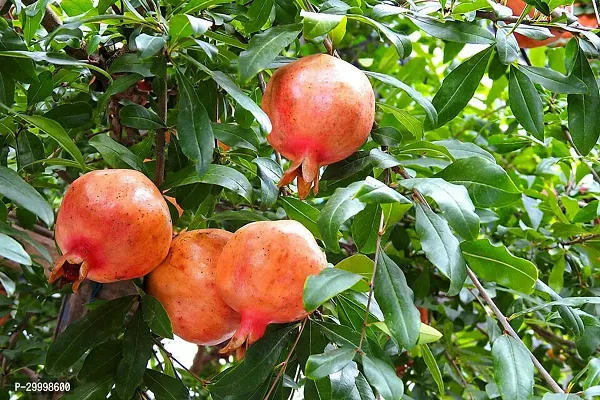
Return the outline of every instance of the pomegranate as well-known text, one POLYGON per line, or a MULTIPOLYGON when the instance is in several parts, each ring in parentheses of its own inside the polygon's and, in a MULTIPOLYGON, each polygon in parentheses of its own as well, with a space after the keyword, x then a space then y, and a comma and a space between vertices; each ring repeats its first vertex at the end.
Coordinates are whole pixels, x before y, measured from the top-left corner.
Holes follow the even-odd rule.
POLYGON ((148 275, 148 293, 156 297, 164 306, 172 322, 174 333, 187 341, 202 345, 214 345, 230 339, 240 324, 240 315, 221 300, 216 291, 216 271, 218 258, 226 244, 233 235, 229 232, 218 229, 205 229, 181 233, 173 240, 167 258, 148 275))
MULTIPOLYGON (((558 30, 554 29, 550 29, 550 31, 554 36, 554 37, 542 40, 536 40, 515 32, 515 38, 516 38, 520 48, 534 48, 548 45, 557 41, 561 38, 562 32, 558 30)), ((506 0, 506 6, 510 8, 515 16, 520 16, 523 11, 527 5, 523 0, 506 0)), ((528 14, 530 18, 534 17, 536 14, 536 10, 532 9, 528 14)))
POLYGON ((292 165, 284 174, 279 184, 280 187, 292 183, 297 176, 299 197, 303 199, 308 195, 313 185, 315 195, 318 191, 320 166, 328 165, 344 159, 360 148, 367 139, 374 121, 375 103, 373 89, 367 77, 358 69, 349 63, 325 54, 318 54, 302 58, 277 70, 268 82, 262 103, 263 110, 268 114, 273 128, 267 139, 270 144, 285 157, 292 161, 292 165))
POLYGON ((241 324, 229 343, 222 351, 226 352, 237 350, 239 355, 243 354, 245 348, 262 337, 268 324, 292 322, 304 318, 307 314, 303 305, 303 291, 306 277, 317 274, 328 265, 326 259, 311 233, 300 222, 284 220, 286 221, 264 221, 251 223, 238 230, 224 248, 217 265, 217 287, 222 298, 228 305, 241 314, 241 324))
POLYGON ((171 218, 168 207, 160 192, 148 178, 138 171, 119 169, 95 171, 85 174, 73 182, 66 192, 56 220, 55 237, 58 245, 63 254, 56 262, 48 281, 53 282, 59 278, 73 283, 75 293, 84 279, 105 283, 141 277, 156 267, 167 256, 172 236, 171 218))

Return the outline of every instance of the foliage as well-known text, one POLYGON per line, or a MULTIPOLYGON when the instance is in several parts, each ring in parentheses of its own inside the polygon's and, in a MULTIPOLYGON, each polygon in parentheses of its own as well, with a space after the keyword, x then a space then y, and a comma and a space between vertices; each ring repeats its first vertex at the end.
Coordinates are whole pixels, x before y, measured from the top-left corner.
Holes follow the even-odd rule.
POLYGON ((600 183, 597 142, 600 135, 600 95, 597 81, 600 38, 557 9, 568 1, 527 0, 528 5, 553 18, 514 16, 504 5, 478 0, 403 2, 348 0, 261 0, 229 2, 220 0, 116 0, 0 1, 0 230, 1 282, 7 293, 0 296, 0 317, 11 314, 0 330, 2 381, 12 398, 27 398, 31 394, 13 390, 15 382, 66 380, 73 386, 64 399, 123 398, 181 399, 186 398, 240 399, 289 398, 293 392, 306 399, 375 399, 426 398, 583 399, 600 395, 600 183), (233 231, 251 221, 289 218, 301 222, 317 237, 333 267, 306 281, 304 299, 311 316, 297 323, 271 327, 265 337, 249 348, 243 362, 216 358, 197 374, 184 369, 159 342, 174 333, 161 303, 143 293, 143 280, 137 280, 138 294, 106 301, 90 299, 87 314, 54 338, 52 333, 65 318, 59 307, 69 290, 48 285, 45 274, 52 255, 34 237, 34 232, 51 234, 55 213, 67 185, 84 172, 106 168, 134 168, 149 176, 169 196, 176 230, 218 227, 233 231), (377 98, 377 123, 361 151, 324 169, 319 194, 304 201, 276 185, 286 165, 265 141, 271 122, 259 106, 265 83, 274 70, 298 57, 328 51, 361 68, 371 79, 377 98), (514 32, 539 40, 567 30, 572 36, 565 45, 520 51, 514 32))

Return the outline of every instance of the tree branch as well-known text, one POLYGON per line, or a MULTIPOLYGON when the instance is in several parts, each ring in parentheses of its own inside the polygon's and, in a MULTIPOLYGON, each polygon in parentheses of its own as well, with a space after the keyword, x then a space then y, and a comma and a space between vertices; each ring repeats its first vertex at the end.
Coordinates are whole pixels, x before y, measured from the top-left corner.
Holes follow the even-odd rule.
MULTIPOLYGON (((157 131, 155 142, 156 165, 155 168, 155 184, 160 187, 164 181, 165 167, 165 149, 167 128, 162 128, 157 131)), ((157 97, 158 114, 166 126, 167 122, 168 91, 168 86, 167 73, 165 69, 165 76, 159 79, 163 79, 162 92, 157 97)), ((165 63, 167 63, 165 54, 165 63)))
MULTIPOLYGON (((467 274, 479 292, 480 296, 491 309, 507 333, 512 337, 522 343, 521 339, 511 326, 507 319, 489 296, 487 292, 473 271, 469 268, 467 268, 467 274)), ((524 345, 528 352, 532 361, 542 376, 542 377, 552 389, 555 393, 564 393, 564 391, 546 370, 531 352, 528 347, 524 345)))
POLYGON ((282 365, 280 370, 277 375, 266 396, 265 396, 264 400, 268 400, 271 395, 274 391, 277 385, 277 383, 284 373, 291 357, 294 351, 297 346, 305 326, 308 318, 305 318, 302 323, 298 334, 295 341, 289 351, 287 356, 282 365))

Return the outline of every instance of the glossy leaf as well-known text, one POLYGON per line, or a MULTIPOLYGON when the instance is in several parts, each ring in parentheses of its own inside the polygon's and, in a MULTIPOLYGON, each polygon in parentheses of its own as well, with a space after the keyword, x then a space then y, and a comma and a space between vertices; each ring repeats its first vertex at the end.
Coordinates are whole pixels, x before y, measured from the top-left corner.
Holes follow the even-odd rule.
POLYGON ((149 109, 137 104, 127 104, 121 108, 119 115, 121 123, 126 126, 144 130, 154 130, 166 127, 164 121, 151 109, 149 109))
POLYGON ((589 94, 571 94, 567 96, 568 108, 568 125, 574 145, 582 155, 587 155, 591 150, 598 140, 600 136, 600 115, 597 111, 600 107, 600 95, 598 85, 583 50, 580 49, 576 58, 573 67, 572 74, 576 77, 583 81, 589 90, 589 94))
POLYGON ((411 19, 415 25, 430 35, 440 39, 456 42, 478 44, 490 44, 494 43, 494 37, 489 31, 474 24, 460 21, 448 21, 440 22, 439 20, 422 16, 416 16, 411 19))
POLYGON ((46 225, 51 226, 54 221, 54 215, 52 210, 48 204, 41 195, 26 182, 13 170, 0 165, 0 194, 11 200, 20 206, 28 210, 38 216, 46 225))
POLYGON ((423 194, 434 199, 442 211, 445 218, 453 229, 455 229, 464 239, 476 239, 479 233, 479 218, 474 211, 475 210, 467 191, 464 187, 450 183, 438 178, 418 178, 414 179, 401 180, 401 185, 409 189, 417 189, 423 194))
POLYGON ((576 94, 582 94, 589 93, 589 90, 584 82, 576 76, 572 74, 566 76, 552 69, 521 65, 518 68, 534 82, 543 86, 547 89, 555 93, 576 94))
POLYGON ((504 245, 496 246, 492 245, 488 239, 481 239, 481 240, 462 242, 461 247, 464 256, 468 264, 478 275, 484 279, 492 281, 512 289, 528 294, 532 292, 538 277, 538 269, 532 262, 512 255, 504 245))
POLYGON ((319 275, 309 276, 305 282, 303 300, 306 311, 312 311, 336 295, 352 287, 363 278, 359 275, 336 268, 325 268, 319 275))
POLYGON ((180 380, 154 370, 147 369, 144 375, 143 380, 144 384, 153 392, 157 400, 184 400, 189 399, 189 393, 187 389, 180 380))
POLYGON ((154 297, 149 295, 142 296, 141 302, 144 320, 148 326, 153 332, 162 337, 172 339, 173 337, 173 331, 171 322, 167 313, 162 304, 154 297))
POLYGON ((334 373, 339 371, 351 362, 357 352, 353 349, 349 348, 341 348, 339 349, 331 350, 324 353, 310 356, 307 362, 305 371, 307 378, 314 380, 322 379, 334 373))
POLYGON ((494 341, 492 348, 492 356, 494 364, 494 377, 499 390, 503 398, 508 399, 523 400, 530 399, 533 393, 534 379, 534 366, 528 351, 522 342, 516 340, 509 336, 503 335, 494 341))
POLYGON ((499 166, 480 157, 471 157, 469 158, 459 159, 434 176, 440 178, 448 182, 462 185, 466 187, 475 205, 482 207, 500 207, 512 204, 521 199, 521 192, 503 169, 499 166))
POLYGON ((108 332, 122 326, 126 315, 134 304, 134 296, 126 296, 108 302, 90 311, 81 319, 69 325, 62 334, 59 335, 49 348, 46 357, 46 370, 51 374, 55 376, 64 371, 76 362, 87 350, 106 338, 108 332))
POLYGON ((443 395, 444 393, 444 384, 442 375, 438 365, 433 354, 429 348, 426 344, 419 345, 423 355, 423 358, 434 380, 437 385, 438 392, 443 395))
MULTIPOLYGON (((420 318, 419 312, 415 306, 413 300, 413 292, 408 286, 403 271, 380 249, 375 278, 375 297, 383 313, 386 324, 392 335, 402 347, 410 349, 416 345, 419 336, 420 318)), ((367 373, 367 377, 372 384, 371 379, 367 373)))
POLYGON ((434 97, 432 103, 437 111, 438 117, 437 124, 432 124, 428 127, 433 128, 441 126, 455 118, 458 114, 467 104, 473 96, 486 70, 490 58, 493 52, 493 47, 490 47, 476 54, 464 62, 446 76, 440 88, 434 97))
POLYGON ((526 130, 534 135, 537 139, 542 140, 544 139, 543 105, 540 96, 529 78, 515 67, 511 67, 509 75, 509 100, 511 109, 516 118, 526 130))
POLYGON ((200 177, 208 171, 212 158, 214 146, 214 138, 211 124, 206 110, 202 104, 195 89, 187 78, 179 70, 177 75, 179 86, 179 109, 177 121, 178 136, 182 151, 187 157, 195 162, 196 171, 200 177))
POLYGON ((439 216, 429 209, 419 204, 416 207, 416 230, 421 240, 421 245, 425 254, 432 264, 438 268, 446 277, 450 279, 450 287, 447 292, 450 296, 458 294, 461 289, 466 278, 466 265, 461 253, 458 239, 451 232, 447 221, 439 216))
POLYGON ((29 255, 23 248, 20 243, 13 239, 9 236, 3 233, 0 233, 0 257, 2 257, 15 262, 26 265, 31 265, 32 261, 29 255))
POLYGON ((290 25, 282 25, 270 28, 262 33, 255 35, 250 42, 248 49, 241 53, 239 59, 239 66, 240 80, 247 81, 259 72, 265 69, 283 49, 296 39, 303 27, 297 23, 290 25))
POLYGON ((89 143, 98 150, 106 162, 114 168, 118 168, 125 164, 129 167, 139 171, 144 172, 146 168, 142 160, 128 149, 128 148, 118 143, 108 136, 99 134, 93 137, 89 142, 89 143))
POLYGON ((365 376, 371 385, 377 390, 384 400, 397 400, 402 398, 404 390, 403 382, 397 377, 394 369, 389 365, 381 360, 363 355, 362 358, 362 362, 365 376))

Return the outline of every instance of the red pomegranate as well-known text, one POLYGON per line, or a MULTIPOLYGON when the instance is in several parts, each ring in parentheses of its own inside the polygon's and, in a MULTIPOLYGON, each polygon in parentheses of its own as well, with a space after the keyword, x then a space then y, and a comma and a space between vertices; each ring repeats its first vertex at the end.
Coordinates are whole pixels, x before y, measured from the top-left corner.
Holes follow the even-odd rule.
POLYGON ((299 59, 277 70, 268 82, 262 103, 263 110, 268 114, 273 128, 267 139, 270 144, 285 157, 292 161, 292 165, 284 174, 279 184, 280 187, 289 184, 298 176, 298 190, 300 198, 305 199, 314 183, 314 193, 318 193, 319 167, 342 160, 358 150, 367 139, 374 121, 375 101, 372 87, 367 77, 358 69, 349 63, 325 54, 318 54, 299 59))
POLYGON ((186 341, 202 345, 214 345, 229 339, 239 327, 240 321, 239 314, 222 301, 216 291, 216 275, 217 261, 224 247, 233 234, 219 229, 205 229, 181 233, 173 240, 167 258, 148 275, 148 294, 156 297, 164 306, 172 322, 174 333, 186 341))
POLYGON ((250 223, 237 231, 224 248, 217 265, 217 288, 222 298, 228 305, 241 314, 241 325, 223 352, 238 350, 238 355, 243 353, 245 347, 255 342, 264 335, 268 323, 284 323, 299 320, 307 315, 303 305, 303 291, 306 277, 317 274, 328 265, 326 259, 311 233, 297 221, 285 221, 270 221, 250 223))
MULTIPOLYGON (((542 40, 536 40, 515 32, 515 38, 516 38, 520 48, 534 48, 548 45, 557 41, 561 38, 562 32, 558 30, 554 29, 550 29, 550 31, 554 36, 554 37, 542 40)), ((520 16, 523 11, 527 5, 523 0, 506 0, 506 6, 510 8, 515 16, 520 16)), ((534 17, 536 14, 536 10, 532 9, 529 13, 529 17, 534 17)))
POLYGON ((172 237, 171 219, 168 207, 161 193, 147 177, 138 171, 119 169, 95 171, 85 174, 73 182, 68 189, 58 213, 55 230, 55 237, 58 245, 63 254, 56 262, 49 279, 50 283, 60 278, 74 282, 73 289, 76 293, 81 282, 86 278, 96 282, 107 283, 144 276, 158 265, 167 255, 172 237))

